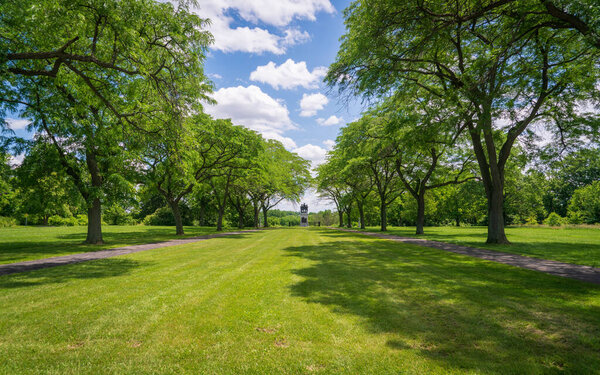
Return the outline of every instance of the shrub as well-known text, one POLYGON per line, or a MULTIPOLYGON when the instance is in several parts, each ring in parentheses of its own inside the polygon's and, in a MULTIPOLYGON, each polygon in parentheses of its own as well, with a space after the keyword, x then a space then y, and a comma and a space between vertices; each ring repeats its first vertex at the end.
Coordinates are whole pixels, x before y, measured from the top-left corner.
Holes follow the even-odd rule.
POLYGON ((76 225, 85 226, 88 224, 88 219, 87 215, 81 214, 80 214, 76 216, 76 217, 78 224, 76 225))
POLYGON ((535 216, 531 216, 526 220, 525 224, 528 225, 535 225, 539 224, 536 217, 535 216))
POLYGON ((567 222, 570 224, 581 224, 585 221, 584 220, 582 212, 578 211, 569 211, 568 214, 567 218, 567 222))
POLYGON ((544 224, 553 227, 557 227, 562 225, 564 221, 564 220, 561 216, 554 212, 551 212, 544 222, 544 224))
POLYGON ((80 225, 79 222, 78 218, 74 217, 63 218, 63 217, 56 215, 52 215, 48 220, 48 224, 52 226, 76 226, 80 225))
MULTIPOLYGON (((143 220, 143 225, 156 226, 174 226, 175 222, 173 217, 172 210, 168 207, 163 207, 158 209, 152 214, 146 216, 143 220)), ((183 225, 192 225, 193 221, 190 216, 185 214, 190 211, 181 207, 183 225)))
POLYGON ((17 220, 11 217, 6 217, 0 216, 0 227, 4 228, 5 227, 12 227, 17 225, 17 220))
POLYGON ((135 224, 135 221, 131 214, 126 211, 120 205, 114 204, 105 209, 103 217, 106 222, 111 225, 131 225, 135 224))

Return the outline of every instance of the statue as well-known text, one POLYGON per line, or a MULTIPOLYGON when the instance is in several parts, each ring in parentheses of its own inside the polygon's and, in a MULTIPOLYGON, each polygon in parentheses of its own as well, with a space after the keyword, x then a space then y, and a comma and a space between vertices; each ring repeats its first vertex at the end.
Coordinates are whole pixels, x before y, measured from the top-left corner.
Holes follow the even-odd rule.
POLYGON ((308 208, 307 204, 303 203, 300 207, 300 213, 301 219, 300 226, 303 227, 308 227, 308 208))

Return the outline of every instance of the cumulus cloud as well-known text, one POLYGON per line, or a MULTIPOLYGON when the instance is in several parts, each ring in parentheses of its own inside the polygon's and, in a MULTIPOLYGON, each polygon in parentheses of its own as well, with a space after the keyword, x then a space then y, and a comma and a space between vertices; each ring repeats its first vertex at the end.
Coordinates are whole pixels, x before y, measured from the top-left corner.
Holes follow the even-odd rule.
POLYGON ((289 112, 283 101, 275 99, 265 93, 257 86, 251 85, 247 87, 242 86, 222 88, 215 92, 212 96, 219 104, 206 106, 206 112, 217 118, 231 118, 234 124, 239 125, 243 125, 253 130, 259 131, 267 138, 276 139, 282 142, 286 148, 291 149, 297 146, 292 139, 282 135, 285 130, 297 129, 289 117, 289 112))
MULTIPOLYGON (((317 67, 310 71, 307 68, 306 62, 302 61, 296 63, 293 59, 289 59, 279 66, 272 61, 265 65, 257 67, 250 75, 250 80, 268 84, 277 89, 281 88, 286 89, 290 89, 298 87, 303 87, 307 89, 317 88, 320 81, 326 74, 327 67, 317 67)), ((316 94, 320 95, 327 100, 322 94, 316 94)))
POLYGON ((14 130, 18 130, 25 129, 31 122, 30 120, 24 119, 6 118, 5 121, 10 129, 14 130))
POLYGON ((314 116, 318 111, 323 109, 325 105, 327 105, 329 101, 327 97, 319 92, 315 94, 304 94, 300 102, 301 111, 300 116, 307 117, 314 116))
POLYGON ((322 142, 326 146, 327 150, 332 150, 335 145, 336 142, 334 140, 328 139, 322 142))
POLYGON ((16 155, 11 155, 9 161, 9 163, 13 166, 18 166, 22 164, 25 156, 24 152, 20 154, 16 155))
POLYGON ((293 149, 293 152, 297 153, 301 157, 311 162, 312 168, 324 162, 327 150, 317 145, 307 144, 303 146, 293 149))
POLYGON ((273 139, 278 141, 281 142, 286 149, 291 150, 297 148, 297 145, 293 139, 289 137, 286 137, 281 134, 274 131, 265 131, 261 133, 265 139, 273 139))
POLYGON ((258 27, 230 27, 235 20, 227 14, 232 11, 236 12, 243 19, 254 24, 262 23, 282 28, 290 24, 294 19, 303 20, 315 20, 318 12, 334 13, 335 9, 328 0, 305 0, 301 1, 291 0, 200 0, 196 9, 197 14, 202 17, 211 19, 211 24, 208 28, 216 38, 213 48, 225 52, 239 51, 253 53, 270 52, 276 54, 283 54, 288 46, 307 41, 309 37, 308 33, 292 28, 285 29, 282 35, 273 34, 266 29, 258 27))
POLYGON ((317 123, 324 126, 330 126, 340 124, 343 120, 343 118, 342 117, 338 117, 334 115, 333 115, 326 119, 320 118, 317 119, 317 123))

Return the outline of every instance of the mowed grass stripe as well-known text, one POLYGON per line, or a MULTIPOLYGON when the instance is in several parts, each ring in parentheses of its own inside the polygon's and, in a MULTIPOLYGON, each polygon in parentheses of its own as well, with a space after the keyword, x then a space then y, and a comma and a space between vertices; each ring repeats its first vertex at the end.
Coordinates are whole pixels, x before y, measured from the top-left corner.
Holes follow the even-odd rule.
POLYGON ((435 250, 370 238, 357 234, 314 229, 279 229, 154 250, 99 261, 0 277, 0 373, 216 373, 221 374, 370 373, 595 373, 600 366, 600 288, 581 283, 435 250))

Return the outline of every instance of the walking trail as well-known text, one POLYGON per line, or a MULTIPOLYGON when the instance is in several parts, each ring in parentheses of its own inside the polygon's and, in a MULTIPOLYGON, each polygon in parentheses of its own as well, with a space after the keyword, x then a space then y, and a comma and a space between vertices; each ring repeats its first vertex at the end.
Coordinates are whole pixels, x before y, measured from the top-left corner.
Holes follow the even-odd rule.
POLYGON ((239 231, 213 234, 182 239, 176 239, 163 242, 127 246, 91 252, 73 254, 64 256, 54 257, 28 261, 0 265, 0 276, 15 273, 38 269, 46 268, 88 261, 106 258, 133 253, 148 250, 178 245, 192 243, 208 239, 259 231, 257 230, 247 230, 243 231, 239 231))
POLYGON ((331 228, 334 229, 357 233, 369 236, 410 244, 433 248, 487 260, 554 275, 588 282, 596 284, 600 284, 600 268, 541 259, 513 254, 458 245, 418 238, 402 237, 401 236, 339 228, 331 228))

